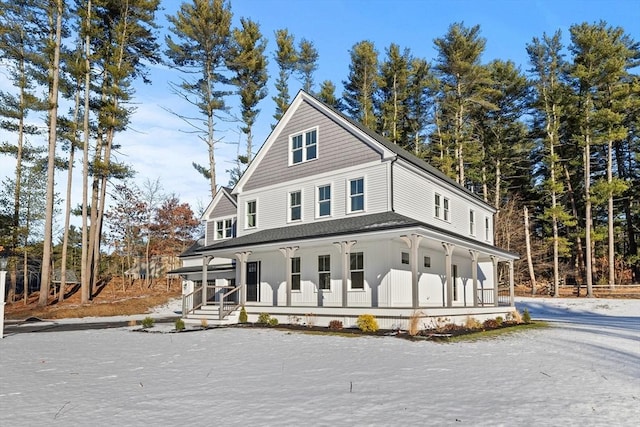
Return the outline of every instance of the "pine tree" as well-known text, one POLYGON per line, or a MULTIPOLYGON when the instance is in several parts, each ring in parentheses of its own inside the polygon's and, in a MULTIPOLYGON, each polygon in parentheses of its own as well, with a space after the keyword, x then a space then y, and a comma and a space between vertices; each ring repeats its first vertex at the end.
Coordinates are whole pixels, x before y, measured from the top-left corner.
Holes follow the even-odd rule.
POLYGON ((296 66, 297 71, 301 78, 303 90, 309 93, 313 93, 313 75, 318 67, 318 62, 319 54, 313 43, 303 38, 300 42, 298 48, 298 60, 296 66))
POLYGON ((188 117, 182 116, 195 130, 208 147, 208 163, 206 167, 193 163, 194 168, 210 181, 211 198, 215 196, 217 190, 216 175, 215 146, 218 141, 215 136, 216 112, 225 111, 225 96, 230 94, 225 85, 230 82, 226 75, 231 37, 231 25, 232 14, 229 2, 222 0, 193 0, 193 4, 183 3, 175 16, 169 16, 168 20, 173 25, 169 28, 177 40, 168 35, 165 40, 168 47, 166 54, 173 64, 186 75, 197 75, 198 77, 182 80, 181 84, 172 84, 173 91, 184 100, 192 104, 203 117, 204 127, 197 121, 192 121, 188 117))
POLYGON ((380 117, 377 131, 396 144, 406 147, 408 143, 405 133, 407 112, 407 100, 409 96, 409 84, 410 66, 412 59, 409 49, 405 49, 401 52, 397 44, 392 43, 386 51, 387 57, 380 66, 379 94, 378 109, 380 117))
POLYGON ((277 93, 272 99, 276 102, 276 109, 273 117, 277 120, 280 120, 288 108, 290 100, 289 87, 289 78, 296 69, 298 62, 298 54, 295 48, 293 35, 289 34, 288 29, 280 29, 275 32, 276 37, 277 49, 275 56, 275 60, 279 69, 279 73, 275 85, 277 93))
POLYGON ((252 142, 253 138, 252 129, 260 110, 256 106, 267 94, 266 84, 268 80, 267 67, 268 62, 264 53, 266 46, 266 40, 260 32, 259 25, 249 19, 241 18, 242 29, 233 29, 233 44, 230 55, 229 67, 235 74, 232 80, 233 84, 238 88, 241 104, 241 112, 243 123, 242 131, 245 135, 247 148, 246 153, 245 163, 249 163, 253 156, 253 147, 252 142))
POLYGON ((334 83, 329 80, 324 80, 320 86, 320 90, 317 95, 320 100, 338 110, 342 110, 342 103, 340 99, 336 97, 335 91, 336 89, 334 83))
POLYGON ((347 80, 343 82, 344 89, 343 96, 345 110, 348 115, 370 129, 375 130, 377 121, 374 109, 374 96, 379 86, 378 63, 378 53, 375 48, 373 43, 369 41, 362 41, 355 44, 350 51, 351 61, 349 68, 349 74, 347 80))

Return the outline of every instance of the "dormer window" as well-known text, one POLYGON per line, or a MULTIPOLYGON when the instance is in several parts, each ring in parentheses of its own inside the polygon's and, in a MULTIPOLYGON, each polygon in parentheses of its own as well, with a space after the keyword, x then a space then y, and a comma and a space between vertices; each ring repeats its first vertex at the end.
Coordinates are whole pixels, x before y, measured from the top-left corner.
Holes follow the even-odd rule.
POLYGON ((226 239, 234 237, 235 231, 235 225, 233 219, 229 218, 228 219, 220 220, 216 221, 216 240, 226 239))
POLYGON ((293 165, 316 159, 317 157, 317 128, 308 130, 301 133, 292 135, 290 138, 290 145, 291 149, 290 154, 290 164, 293 165))

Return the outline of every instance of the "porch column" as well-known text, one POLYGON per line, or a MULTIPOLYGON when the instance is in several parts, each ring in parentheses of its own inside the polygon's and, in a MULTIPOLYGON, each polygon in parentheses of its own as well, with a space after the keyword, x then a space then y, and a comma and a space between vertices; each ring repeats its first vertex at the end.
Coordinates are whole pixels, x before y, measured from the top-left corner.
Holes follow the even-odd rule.
POLYGON ((350 252, 352 247, 357 241, 341 241, 343 242, 333 243, 340 249, 342 256, 342 307, 348 307, 348 281, 350 261, 350 252))
POLYGON ((240 304, 245 306, 246 300, 246 265, 248 258, 251 253, 249 250, 244 252, 240 252, 235 254, 235 255, 239 262, 240 274, 240 281, 239 286, 241 287, 240 292, 240 304))
POLYGON ((499 260, 497 256, 490 256, 491 259, 493 267, 493 285, 494 301, 494 305, 498 307, 498 264, 499 260))
POLYGON ((400 236, 402 240, 406 243, 410 250, 410 262, 412 278, 412 308, 419 308, 419 297, 418 274, 418 252, 419 246, 423 236, 415 234, 410 235, 412 236, 400 236))
POLYGON ((287 307, 291 306, 291 292, 292 288, 291 277, 292 270, 291 265, 291 260, 294 254, 298 247, 288 247, 284 248, 279 249, 285 258, 286 266, 286 305, 287 307))
POLYGON ((510 306, 515 306, 514 295, 515 295, 514 286, 514 262, 513 260, 509 260, 509 280, 510 302, 510 306))
POLYGON ((208 265, 212 258, 214 257, 210 256, 203 256, 202 282, 202 306, 206 305, 207 301, 207 293, 208 273, 208 265))
POLYGON ((452 266, 452 256, 455 246, 454 244, 442 242, 443 247, 445 251, 445 266, 446 288, 447 293, 446 298, 446 307, 452 307, 453 297, 453 279, 451 274, 452 266))
POLYGON ((478 251, 473 250, 469 250, 471 256, 472 262, 472 275, 473 297, 473 306, 476 307, 478 306, 478 279, 477 275, 478 261, 479 255, 478 251))

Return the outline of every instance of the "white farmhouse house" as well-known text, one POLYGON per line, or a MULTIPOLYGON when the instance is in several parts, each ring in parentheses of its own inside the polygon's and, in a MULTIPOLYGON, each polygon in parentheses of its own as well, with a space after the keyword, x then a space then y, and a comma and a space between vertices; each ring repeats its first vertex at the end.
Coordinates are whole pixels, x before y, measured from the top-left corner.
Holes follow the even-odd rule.
POLYGON ((294 319, 307 319, 323 326, 335 319, 342 321, 345 327, 353 326, 358 315, 366 313, 375 315, 382 328, 406 328, 409 317, 418 313, 428 322, 430 318, 445 318, 460 322, 471 316, 481 320, 513 311, 513 262, 518 256, 493 245, 493 220, 495 209, 424 161, 350 119, 301 90, 233 189, 221 188, 203 215, 206 226, 205 237, 182 255, 184 267, 175 271, 183 277, 183 316, 188 319, 208 318, 210 323, 235 323, 240 306, 245 307, 252 322, 264 311, 285 324, 294 319), (498 292, 498 263, 507 264, 504 291, 498 292))

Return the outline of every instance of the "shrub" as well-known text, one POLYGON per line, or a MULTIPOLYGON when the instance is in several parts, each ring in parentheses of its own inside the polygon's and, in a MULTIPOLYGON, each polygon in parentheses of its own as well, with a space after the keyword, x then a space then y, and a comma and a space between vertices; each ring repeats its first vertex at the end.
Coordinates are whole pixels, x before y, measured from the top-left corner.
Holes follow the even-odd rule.
POLYGON ((329 323, 328 328, 331 330, 339 330, 343 329, 343 325, 342 321, 338 320, 331 320, 329 323))
POLYGON ((482 323, 481 323, 476 319, 472 317, 468 316, 465 323, 465 327, 469 329, 481 329, 482 327, 482 323))
POLYGON ((307 327, 311 328, 315 326, 316 320, 316 315, 313 313, 308 313, 306 314, 305 315, 306 322, 307 327))
POLYGON ((202 318, 200 320, 201 326, 204 330, 205 329, 208 327, 208 320, 206 318, 202 318))
POLYGON ((365 314, 358 316, 356 323, 357 327, 364 332, 375 332, 379 329, 377 321, 373 315, 369 314, 365 314))
POLYGON ((185 329, 185 323, 183 319, 179 318, 175 320, 175 328, 177 331, 181 331, 185 329))
POLYGON ((522 321, 527 324, 531 322, 531 316, 528 310, 528 309, 525 308, 522 314, 522 321))
POLYGON ((258 324, 269 324, 271 318, 269 314, 264 312, 259 314, 257 321, 258 324))
POLYGON ((516 310, 515 310, 507 315, 507 320, 511 320, 516 323, 519 324, 523 323, 523 320, 521 314, 516 310))
POLYGON ((409 319, 408 330, 408 332, 410 336, 414 336, 418 334, 419 330, 419 325, 420 319, 423 314, 421 311, 414 311, 411 315, 409 319))
POLYGON ((483 323, 483 327, 486 329, 494 329, 498 327, 499 325, 499 323, 495 320, 497 319, 486 319, 483 323))
POLYGON ((277 326, 278 324, 279 323, 277 318, 270 318, 268 322, 269 325, 272 326, 277 326))
POLYGON ((248 316, 245 307, 243 306, 240 311, 239 318, 239 323, 241 323, 243 324, 248 322, 248 316))
POLYGON ((146 316, 141 322, 141 323, 144 329, 153 327, 154 323, 155 322, 153 318, 149 316, 146 316))
POLYGON ((503 321, 504 321, 502 317, 501 316, 497 316, 495 319, 497 324, 498 324, 498 326, 502 325, 503 321))

